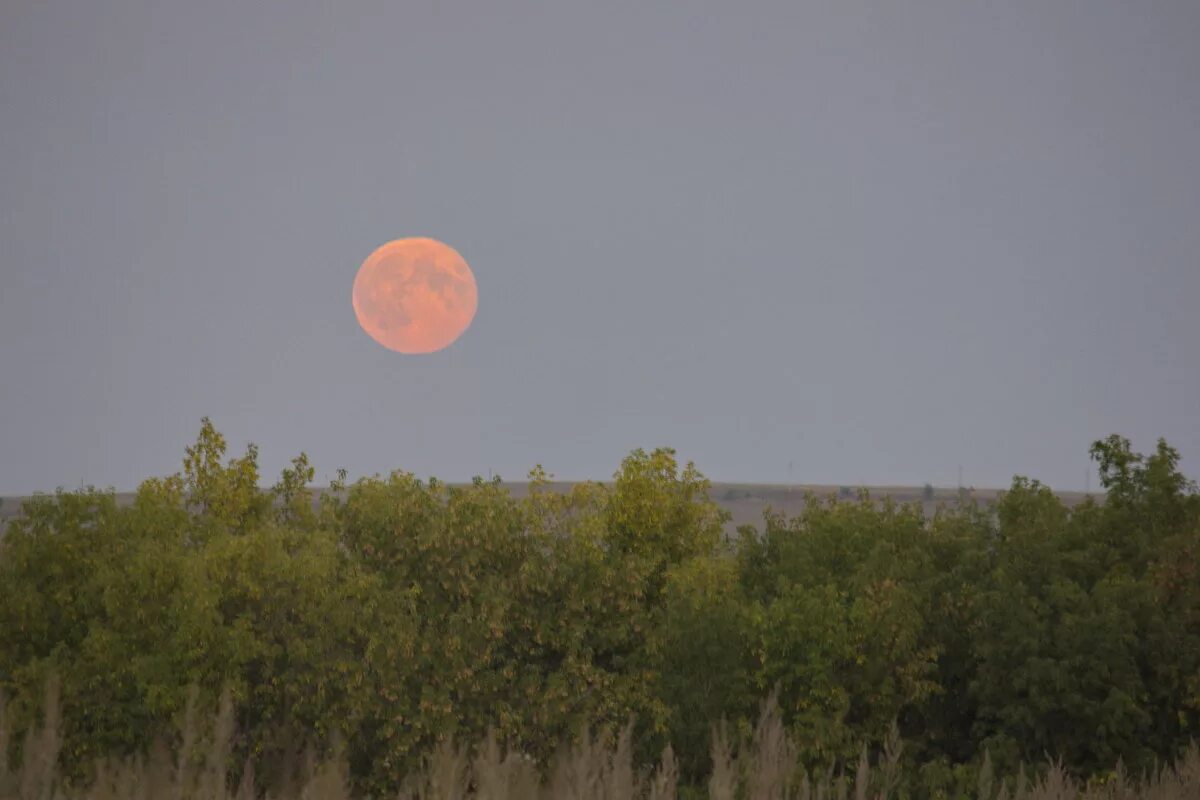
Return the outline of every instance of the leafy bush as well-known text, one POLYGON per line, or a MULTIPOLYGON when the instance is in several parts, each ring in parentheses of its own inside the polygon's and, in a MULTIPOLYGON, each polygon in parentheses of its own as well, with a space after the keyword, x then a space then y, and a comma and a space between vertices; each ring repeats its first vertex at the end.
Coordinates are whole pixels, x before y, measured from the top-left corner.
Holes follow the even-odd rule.
POLYGON ((705 477, 666 449, 631 452, 609 484, 585 483, 558 492, 540 467, 532 473, 529 496, 515 500, 496 479, 454 487, 401 472, 335 485, 315 500, 308 488, 314 470, 301 454, 268 491, 260 491, 256 449, 228 459, 224 440, 206 419, 180 473, 145 481, 128 507, 94 489, 37 497, 10 523, 0 544, 0 690, 10 698, 3 751, 28 771, 50 684, 63 711, 52 758, 66 786, 84 785, 98 759, 114 764, 180 748, 180 719, 228 691, 229 757, 267 773, 298 758, 299 742, 341 742, 338 778, 360 793, 393 794, 452 742, 494 741, 528 756, 544 778, 561 746, 585 729, 619 731, 634 719, 624 743, 634 773, 657 763, 667 746, 685 792, 729 772, 739 746, 763 737, 757 699, 775 691, 774 737, 792 765, 824 780, 856 773, 864 755, 903 746, 905 757, 886 777, 896 796, 958 796, 990 771, 1007 776, 1053 752, 1064 776, 1097 781, 1119 761, 1134 774, 1180 757, 1200 729, 1200 494, 1178 470, 1179 455, 1163 442, 1147 457, 1116 436, 1093 446, 1108 498, 1068 509, 1039 482, 1019 477, 992 508, 958 504, 926 518, 920 508, 866 497, 812 499, 796 517, 768 516, 730 541, 705 477), (723 719, 728 751, 710 748, 712 722, 723 719))

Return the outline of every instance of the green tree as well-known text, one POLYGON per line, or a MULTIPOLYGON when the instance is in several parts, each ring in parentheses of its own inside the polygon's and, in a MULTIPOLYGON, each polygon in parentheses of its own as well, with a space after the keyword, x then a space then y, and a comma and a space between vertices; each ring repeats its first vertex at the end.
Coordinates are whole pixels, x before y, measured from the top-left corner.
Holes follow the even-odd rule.
POLYGON ((739 555, 744 591, 759 603, 762 615, 758 691, 779 688, 779 706, 803 749, 802 756, 810 767, 853 764, 863 743, 882 744, 894 720, 912 711, 940 690, 935 678, 939 645, 927 633, 930 575, 924 552, 929 543, 920 507, 873 502, 865 495, 855 502, 809 500, 803 513, 791 519, 769 514, 761 536, 744 530, 739 555))
POLYGON ((656 656, 655 668, 659 683, 658 693, 669 710, 665 737, 680 756, 682 774, 691 782, 699 782, 711 769, 709 742, 713 723, 724 718, 744 733, 749 732, 761 699, 756 681, 758 660, 755 647, 761 636, 762 617, 739 589, 736 560, 723 555, 693 558, 670 570, 664 600, 652 649, 656 656))

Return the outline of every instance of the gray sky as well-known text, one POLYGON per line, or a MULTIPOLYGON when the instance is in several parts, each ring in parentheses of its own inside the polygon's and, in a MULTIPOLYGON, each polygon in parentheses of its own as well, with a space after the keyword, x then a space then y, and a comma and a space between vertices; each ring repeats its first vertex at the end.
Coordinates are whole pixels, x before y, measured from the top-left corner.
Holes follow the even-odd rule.
POLYGON ((1084 486, 1089 442, 1118 431, 1146 451, 1160 434, 1183 451, 1185 470, 1200 474, 1200 3, 1102 1, 744 2, 246 2, 242 0, 5 0, 0 6, 0 494, 92 483, 126 490, 148 475, 173 472, 207 414, 237 449, 258 442, 267 483, 294 453, 307 449, 322 481, 343 465, 353 476, 400 467, 453 480, 491 471, 518 480, 537 462, 562 478, 608 477, 632 447, 670 445, 716 480, 954 484, 1003 485, 1018 472, 1066 489, 1084 486), (448 351, 405 357, 380 348, 357 327, 349 297, 358 264, 382 242, 408 235, 434 236, 456 247, 475 270, 480 304, 473 326, 448 351))

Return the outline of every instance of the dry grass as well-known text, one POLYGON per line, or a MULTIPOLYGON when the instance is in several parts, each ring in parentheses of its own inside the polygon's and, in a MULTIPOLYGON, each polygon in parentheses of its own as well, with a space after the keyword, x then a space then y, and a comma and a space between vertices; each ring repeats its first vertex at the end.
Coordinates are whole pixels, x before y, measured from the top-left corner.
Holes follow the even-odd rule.
MULTIPOLYGON (((144 757, 99 763, 89 787, 67 787, 56 771, 61 736, 56 685, 47 686, 42 724, 25 737, 21 764, 14 770, 0 757, 0 800, 256 800, 352 800, 346 760, 337 754, 320 762, 310 752, 269 790, 257 790, 253 763, 231 771, 235 716, 228 696, 223 697, 216 715, 205 725, 198 725, 194 702, 190 705, 176 749, 160 744, 144 757)), ((633 761, 632 724, 613 736, 582 734, 576 742, 564 746, 545 775, 523 754, 505 750, 493 735, 471 749, 446 741, 427 757, 422 768, 406 780, 396 800, 667 800, 678 797, 678 766, 669 746, 654 771, 638 771, 633 761)), ((789 737, 772 698, 765 705, 751 741, 736 749, 724 725, 715 726, 712 744, 713 770, 707 785, 708 798, 719 800, 881 800, 896 796, 902 745, 895 730, 873 766, 865 748, 853 775, 810 776, 797 764, 797 746, 789 737)), ((989 760, 982 766, 977 800, 1195 800, 1200 797, 1200 749, 1193 745, 1179 764, 1135 781, 1118 766, 1111 778, 1098 785, 1081 787, 1057 764, 1049 764, 1037 781, 994 779, 989 760)), ((0 754, 9 747, 3 700, 0 696, 0 754)))

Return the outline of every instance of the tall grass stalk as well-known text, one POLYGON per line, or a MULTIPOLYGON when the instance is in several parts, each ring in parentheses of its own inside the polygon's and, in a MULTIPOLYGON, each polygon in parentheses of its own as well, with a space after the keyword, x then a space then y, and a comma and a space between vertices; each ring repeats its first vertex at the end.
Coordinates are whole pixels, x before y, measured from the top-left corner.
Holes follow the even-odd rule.
MULTIPOLYGON (((216 714, 203 725, 192 694, 175 747, 161 741, 143 756, 99 762, 87 786, 70 785, 56 769, 62 737, 57 682, 47 684, 40 723, 27 733, 16 768, 6 758, 11 746, 3 696, 0 701, 0 800, 355 800, 343 747, 333 746, 327 759, 319 760, 311 748, 293 766, 234 764, 235 716, 229 694, 222 695, 216 714), (255 776, 265 766, 276 777, 266 785, 255 776)), ((669 746, 653 770, 639 770, 633 760, 633 724, 628 724, 614 736, 583 731, 574 742, 565 744, 545 771, 522 753, 504 748, 494 733, 472 748, 447 740, 440 743, 405 781, 395 800, 672 800, 680 796, 678 762, 669 746)), ((894 727, 873 767, 867 748, 863 749, 852 778, 828 774, 813 778, 798 763, 799 748, 789 736, 773 697, 765 705, 750 740, 738 746, 723 723, 712 728, 712 771, 706 785, 709 800, 885 800, 899 797, 901 741, 894 727)), ((989 757, 981 767, 976 794, 977 800, 1195 800, 1200 797, 1200 748, 1193 744, 1175 766, 1165 766, 1139 779, 1132 779, 1120 764, 1105 780, 1082 786, 1057 762, 1050 763, 1035 781, 1026 780, 1024 772, 1007 781, 993 775, 989 757)))

